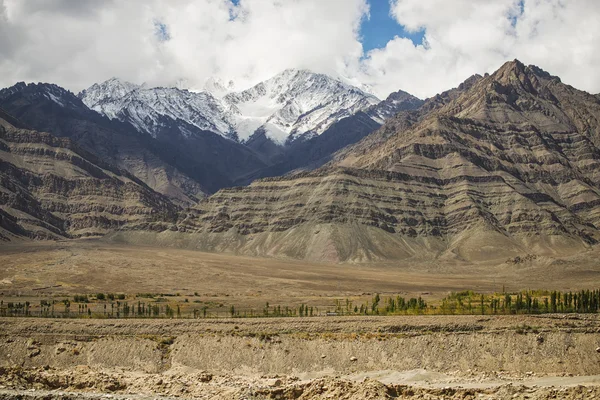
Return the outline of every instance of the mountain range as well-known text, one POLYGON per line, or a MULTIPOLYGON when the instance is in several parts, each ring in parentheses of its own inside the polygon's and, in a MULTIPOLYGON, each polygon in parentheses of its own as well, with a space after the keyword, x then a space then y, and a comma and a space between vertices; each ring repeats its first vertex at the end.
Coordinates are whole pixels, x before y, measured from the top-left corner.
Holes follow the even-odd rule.
POLYGON ((0 91, 0 107, 36 130, 74 139, 81 147, 128 171, 152 188, 183 206, 195 204, 199 199, 224 187, 247 183, 255 178, 288 172, 293 169, 321 164, 336 150, 363 137, 379 127, 383 119, 375 113, 349 135, 339 132, 338 123, 356 115, 357 110, 377 107, 398 108, 418 106, 420 100, 410 96, 410 101, 398 103, 378 102, 373 96, 330 77, 301 70, 287 70, 282 73, 245 91, 232 92, 228 86, 216 80, 209 81, 206 86, 209 90, 196 92, 175 88, 150 88, 125 82, 115 78, 96 84, 76 95, 56 85, 19 83, 14 86, 0 91), (271 140, 271 134, 276 127, 280 134, 285 127, 290 135, 284 142, 271 140), (255 132, 247 131, 250 125, 256 126, 255 132), (248 112, 242 115, 240 108, 248 112))
MULTIPOLYGON (((207 85, 207 90, 193 92, 176 88, 152 88, 136 85, 113 78, 100 84, 95 84, 80 93, 79 97, 90 108, 112 119, 130 122, 139 131, 156 137, 161 127, 161 119, 166 117, 176 121, 180 120, 201 130, 214 132, 241 143, 248 142, 255 135, 263 134, 275 145, 281 146, 323 133, 331 124, 380 102, 376 97, 328 76, 304 70, 289 69, 248 89, 238 92, 229 92, 222 84, 214 83, 207 85)), ((189 137, 192 133, 183 129, 178 133, 189 137)))
MULTIPOLYGON (((220 90, 195 92, 172 88, 148 88, 113 79, 83 91, 77 96, 54 85, 18 85, 0 92, 0 106, 11 115, 3 114, 2 161, 5 182, 21 182, 20 198, 6 188, 10 202, 2 202, 4 236, 52 237, 31 225, 27 204, 40 204, 30 212, 46 213, 44 229, 66 237, 111 233, 112 239, 183 245, 204 250, 334 261, 364 261, 417 258, 467 261, 527 254, 556 254, 584 250, 600 241, 600 98, 569 86, 540 68, 509 61, 493 74, 471 76, 460 86, 423 101, 399 90, 381 102, 363 91, 328 76, 290 69, 248 90, 233 92, 219 84, 220 90), (62 176, 57 168, 36 166, 53 164, 57 151, 41 146, 39 137, 69 136, 67 147, 103 172, 102 178, 60 167, 70 179, 110 179, 115 188, 127 180, 127 191, 117 196, 113 188, 99 203, 118 204, 114 197, 140 199, 152 212, 134 206, 136 219, 121 218, 121 222, 80 224, 76 204, 72 213, 57 206, 53 191, 19 179, 24 174, 62 176), (21 147, 44 148, 23 159, 21 147), (155 170, 165 175, 159 186, 152 178, 155 170)), ((115 215, 130 215, 125 206, 112 206, 115 215)), ((63 194, 68 204, 72 193, 63 194)))

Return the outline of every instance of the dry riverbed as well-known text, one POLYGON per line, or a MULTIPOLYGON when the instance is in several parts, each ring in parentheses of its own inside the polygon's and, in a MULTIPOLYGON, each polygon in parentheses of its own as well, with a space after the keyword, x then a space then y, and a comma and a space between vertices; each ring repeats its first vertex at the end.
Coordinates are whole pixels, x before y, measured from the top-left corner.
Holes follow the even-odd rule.
POLYGON ((127 399, 165 398, 249 399, 277 398, 282 399, 336 398, 355 399, 408 398, 422 399, 600 398, 600 319, 594 315, 547 315, 543 316, 452 316, 292 318, 196 320, 73 320, 10 318, 0 319, 0 399, 87 399, 104 398, 127 399))

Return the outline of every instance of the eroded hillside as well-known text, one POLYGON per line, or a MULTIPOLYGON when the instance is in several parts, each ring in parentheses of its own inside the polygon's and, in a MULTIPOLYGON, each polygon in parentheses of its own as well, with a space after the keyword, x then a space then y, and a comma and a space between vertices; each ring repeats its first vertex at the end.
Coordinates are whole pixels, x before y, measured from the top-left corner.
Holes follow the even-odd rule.
POLYGON ((0 238, 4 241, 18 238, 51 239, 70 238, 103 235, 110 231, 128 226, 140 229, 164 229, 164 222, 174 220, 178 208, 163 196, 155 192, 131 175, 115 168, 79 148, 68 139, 56 137, 47 133, 18 128, 20 122, 0 111, 0 238))
POLYGON ((357 260, 422 256, 447 257, 469 260, 490 257, 501 257, 526 252, 555 253, 579 251, 597 243, 600 238, 600 181, 597 174, 600 158, 600 103, 596 97, 563 84, 559 79, 534 66, 526 66, 516 60, 506 64, 492 75, 472 77, 457 89, 431 99, 418 110, 400 113, 379 130, 338 155, 336 160, 317 171, 257 181, 247 187, 224 189, 200 204, 179 223, 179 231, 199 233, 207 249, 333 260, 357 260))

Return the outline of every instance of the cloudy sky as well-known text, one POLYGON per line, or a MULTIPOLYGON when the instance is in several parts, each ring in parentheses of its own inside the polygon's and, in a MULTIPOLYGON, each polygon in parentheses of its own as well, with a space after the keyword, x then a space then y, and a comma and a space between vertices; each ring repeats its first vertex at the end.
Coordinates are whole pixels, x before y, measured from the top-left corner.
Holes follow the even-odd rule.
POLYGON ((455 86, 474 73, 492 72, 505 61, 517 58, 528 64, 536 64, 574 86, 597 94, 600 90, 600 0, 230 0, 0 0, 0 87, 10 86, 18 81, 40 81, 56 83, 76 92, 93 84, 115 76, 137 83, 167 86, 184 79, 190 87, 201 87, 210 75, 233 81, 241 89, 268 78, 286 68, 306 68, 346 78, 352 82, 370 85, 380 98, 400 88, 423 98, 455 86))

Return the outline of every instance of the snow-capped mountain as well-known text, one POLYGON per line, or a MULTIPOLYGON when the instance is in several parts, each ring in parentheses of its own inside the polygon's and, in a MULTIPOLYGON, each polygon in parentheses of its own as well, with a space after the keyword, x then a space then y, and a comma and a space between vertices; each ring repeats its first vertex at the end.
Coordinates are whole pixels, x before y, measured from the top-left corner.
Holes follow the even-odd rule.
MULTIPOLYGON (((164 118, 169 118, 174 121, 179 120, 203 130, 214 132, 226 137, 233 137, 235 130, 235 120, 232 115, 239 112, 208 92, 193 92, 176 88, 147 88, 113 78, 100 84, 95 84, 78 95, 88 107, 105 115, 110 118, 128 122, 135 126, 139 131, 146 132, 155 137, 160 129, 164 126, 164 118)), ((190 130, 181 129, 184 135, 190 130)))
POLYGON ((72 139, 85 149, 106 161, 128 171, 154 189, 183 204, 192 203, 204 194, 237 184, 245 184, 255 178, 280 174, 299 168, 313 168, 320 165, 341 148, 358 141, 378 128, 384 120, 401 111, 417 107, 423 102, 403 92, 396 92, 380 103, 373 96, 339 79, 303 70, 288 70, 247 90, 236 92, 233 83, 217 79, 208 79, 199 91, 187 90, 188 82, 178 82, 180 88, 150 87, 113 79, 94 85, 77 95, 53 84, 18 84, 0 91, 0 107, 32 128, 72 139))
MULTIPOLYGON (((263 133, 275 144, 282 146, 299 138, 308 138, 322 133, 332 124, 359 111, 364 110, 379 102, 376 97, 348 84, 323 74, 318 74, 305 70, 289 69, 244 91, 233 92, 233 82, 226 83, 219 79, 208 79, 202 91, 191 91, 174 88, 150 88, 133 84, 114 78, 99 84, 95 84, 78 95, 87 106, 111 118, 131 123, 139 130, 156 136, 158 131, 164 127, 164 118, 185 123, 242 142, 246 141, 257 132, 263 133)), ((184 135, 190 130, 180 129, 184 135)))
POLYGON ((251 137, 258 129, 263 130, 268 138, 280 146, 304 136, 309 137, 321 134, 333 123, 379 102, 375 96, 326 75, 314 73, 307 70, 288 69, 279 74, 244 91, 226 95, 223 99, 239 108, 241 115, 237 115, 237 135, 243 141, 251 137))
MULTIPOLYGON (((182 206, 192 204, 207 193, 212 193, 223 187, 232 186, 239 177, 261 170, 267 166, 260 156, 244 145, 213 132, 203 131, 183 121, 164 116, 160 117, 156 138, 145 132, 140 134, 139 129, 127 122, 109 118, 89 108, 74 94, 54 84, 26 84, 21 82, 9 88, 0 89, 0 108, 19 120, 26 127, 73 140, 80 147, 102 160, 127 171, 153 189, 169 197, 182 206)), ((123 84, 113 82, 106 92, 123 93, 123 84)), ((98 91, 95 95, 98 103, 105 105, 98 91)))
POLYGON ((121 99, 133 91, 142 87, 116 78, 112 78, 100 84, 95 84, 88 89, 81 92, 79 96, 88 107, 93 108, 98 111, 113 119, 117 118, 117 114, 120 109, 116 104, 116 100, 121 99))

